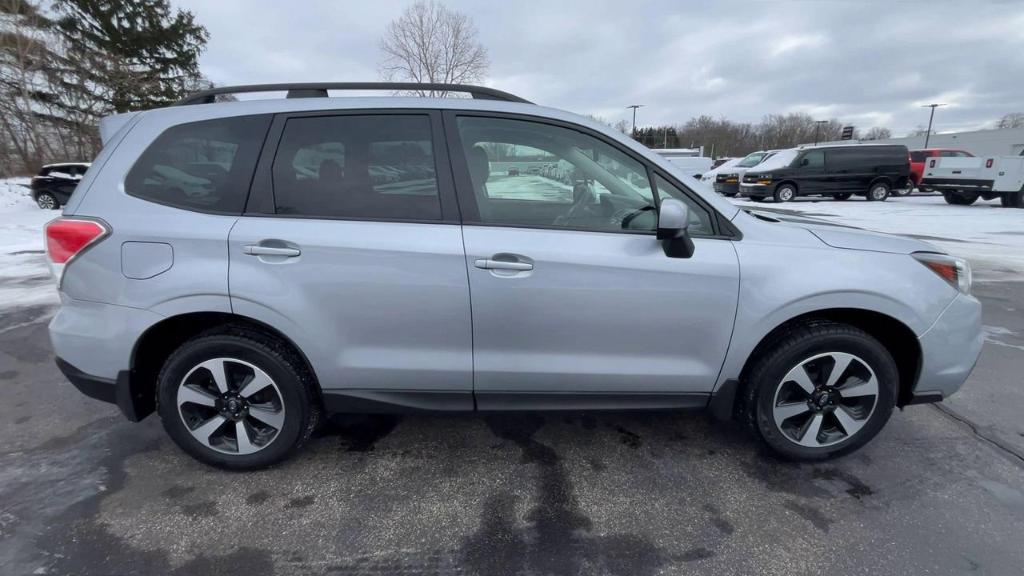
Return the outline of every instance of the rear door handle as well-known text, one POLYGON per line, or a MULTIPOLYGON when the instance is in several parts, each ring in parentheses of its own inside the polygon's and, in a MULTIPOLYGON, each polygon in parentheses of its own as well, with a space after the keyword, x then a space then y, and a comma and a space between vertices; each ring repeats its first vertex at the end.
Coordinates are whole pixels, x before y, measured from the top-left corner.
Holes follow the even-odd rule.
POLYGON ((475 267, 487 270, 499 270, 528 271, 533 270, 533 264, 525 262, 506 261, 490 259, 476 259, 474 263, 475 267))
POLYGON ((265 256, 272 256, 295 257, 301 255, 301 251, 297 248, 264 246, 257 244, 253 244, 244 246, 244 253, 248 255, 265 256))

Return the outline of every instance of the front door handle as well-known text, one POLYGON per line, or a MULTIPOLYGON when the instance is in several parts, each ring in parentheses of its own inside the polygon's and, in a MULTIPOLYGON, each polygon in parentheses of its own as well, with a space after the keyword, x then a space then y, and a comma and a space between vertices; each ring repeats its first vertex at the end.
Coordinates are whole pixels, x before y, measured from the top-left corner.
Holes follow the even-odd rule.
POLYGON ((297 248, 267 246, 256 244, 244 246, 244 253, 248 255, 265 256, 297 257, 301 255, 301 251, 297 248))
POLYGON ((487 270, 500 270, 523 271, 528 271, 533 270, 533 264, 526 262, 508 261, 489 259, 476 259, 474 263, 475 267, 487 270))

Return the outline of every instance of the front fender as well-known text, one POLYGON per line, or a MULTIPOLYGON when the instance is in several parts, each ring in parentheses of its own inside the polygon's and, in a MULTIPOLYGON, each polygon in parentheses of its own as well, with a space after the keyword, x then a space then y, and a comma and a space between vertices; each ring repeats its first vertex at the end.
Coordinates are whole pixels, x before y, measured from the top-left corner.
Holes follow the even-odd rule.
POLYGON ((766 243, 740 241, 736 247, 741 261, 741 282, 735 332, 715 389, 730 379, 738 380, 745 365, 758 344, 775 328, 799 316, 833 310, 859 310, 886 315, 905 325, 917 336, 925 334, 958 293, 908 255, 829 248, 785 246, 784 250, 766 243))

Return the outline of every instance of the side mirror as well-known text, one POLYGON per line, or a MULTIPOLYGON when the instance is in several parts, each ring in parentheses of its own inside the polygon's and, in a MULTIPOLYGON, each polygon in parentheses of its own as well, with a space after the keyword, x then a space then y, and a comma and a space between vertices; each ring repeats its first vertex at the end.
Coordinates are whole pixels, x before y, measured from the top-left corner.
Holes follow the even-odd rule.
POLYGON ((662 241, 663 247, 667 256, 675 258, 690 258, 694 251, 694 245, 688 233, 689 219, 689 210, 685 203, 677 199, 669 198, 661 201, 658 219, 657 238, 662 241))

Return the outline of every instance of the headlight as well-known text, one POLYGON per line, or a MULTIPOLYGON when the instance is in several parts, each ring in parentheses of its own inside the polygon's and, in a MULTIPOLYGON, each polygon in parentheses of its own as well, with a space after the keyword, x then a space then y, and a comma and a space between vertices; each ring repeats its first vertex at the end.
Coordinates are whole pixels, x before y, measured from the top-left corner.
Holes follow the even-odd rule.
POLYGON ((965 294, 970 294, 972 282, 972 273, 969 263, 963 259, 942 254, 919 252, 911 255, 917 260, 934 272, 956 289, 965 294))

